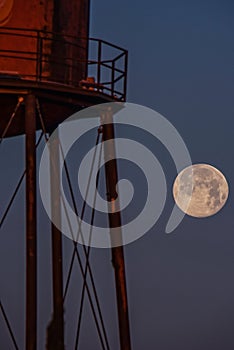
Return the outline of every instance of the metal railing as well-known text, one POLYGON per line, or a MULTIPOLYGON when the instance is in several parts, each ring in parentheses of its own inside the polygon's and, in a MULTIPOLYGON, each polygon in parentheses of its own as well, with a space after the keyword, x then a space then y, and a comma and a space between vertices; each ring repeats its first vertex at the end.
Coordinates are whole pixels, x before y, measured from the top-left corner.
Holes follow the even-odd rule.
POLYGON ((13 76, 10 72, 15 72, 15 78, 20 79, 30 79, 39 82, 53 82, 70 86, 98 92, 105 94, 122 101, 126 99, 128 51, 103 40, 92 38, 81 38, 39 30, 32 30, 20 28, 0 28, 0 78, 8 75, 13 76))

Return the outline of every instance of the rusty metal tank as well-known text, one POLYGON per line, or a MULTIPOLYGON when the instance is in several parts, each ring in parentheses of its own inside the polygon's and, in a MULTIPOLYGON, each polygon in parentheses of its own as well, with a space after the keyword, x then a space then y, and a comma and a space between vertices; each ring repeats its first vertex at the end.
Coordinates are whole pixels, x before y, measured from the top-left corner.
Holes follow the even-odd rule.
MULTIPOLYGON (((89 38, 89 14, 90 0, 0 0, 0 104, 1 108, 0 125, 0 135, 7 137, 24 134, 24 104, 22 102, 14 115, 14 110, 19 100, 32 91, 36 96, 44 116, 46 129, 52 131, 60 123, 72 114, 85 107, 100 103, 112 101, 124 101, 126 97, 127 67, 127 51, 117 46, 100 39, 89 38), (12 115, 15 116, 8 127, 8 123, 12 115)), ((37 130, 42 128, 36 111, 37 130)))
POLYGON ((79 80, 85 79, 87 74, 86 67, 88 48, 87 39, 89 35, 89 0, 24 0, 0 0, 0 30, 1 28, 0 45, 8 54, 0 56, 0 72, 31 79, 49 80, 72 85, 77 85, 79 80), (12 53, 12 58, 8 56, 10 50, 12 53), (13 54, 17 51, 17 57, 13 54))

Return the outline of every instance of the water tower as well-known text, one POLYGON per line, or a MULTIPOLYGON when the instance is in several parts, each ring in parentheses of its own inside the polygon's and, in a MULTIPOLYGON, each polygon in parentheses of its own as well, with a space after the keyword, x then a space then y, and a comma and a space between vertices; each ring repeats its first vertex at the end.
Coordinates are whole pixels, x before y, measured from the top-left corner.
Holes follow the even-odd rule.
MULTIPOLYGON (((37 244, 36 154, 36 131, 41 129, 45 135, 52 132, 59 124, 72 114, 86 107, 105 102, 120 101, 125 101, 126 95, 127 61, 127 51, 119 47, 98 39, 89 38, 89 0, 0 0, 0 101, 1 109, 0 128, 1 142, 6 138, 25 134, 25 144, 26 180, 26 301, 25 349, 30 350, 37 348, 37 244)), ((53 306, 53 318, 48 330, 47 349, 64 349, 63 295, 62 252, 61 232, 52 224, 53 306)), ((124 257, 122 247, 112 248, 112 259, 115 270, 116 288, 121 349, 130 349, 130 343, 126 285, 124 269, 124 257)), ((106 180, 110 198, 115 197, 115 186, 117 179, 116 162, 106 165, 106 180)), ((110 115, 108 121, 102 131, 103 140, 114 139, 114 131, 110 115)), ((6 311, 1 303, 1 310, 9 331, 14 347, 18 349, 6 311)), ((120 217, 109 214, 109 221, 110 227, 121 221, 120 217)), ((1 220, 2 224, 14 199, 14 194, 1 220)), ((51 190, 56 186, 56 180, 51 190)), ((103 344, 104 349, 109 347, 103 344)))

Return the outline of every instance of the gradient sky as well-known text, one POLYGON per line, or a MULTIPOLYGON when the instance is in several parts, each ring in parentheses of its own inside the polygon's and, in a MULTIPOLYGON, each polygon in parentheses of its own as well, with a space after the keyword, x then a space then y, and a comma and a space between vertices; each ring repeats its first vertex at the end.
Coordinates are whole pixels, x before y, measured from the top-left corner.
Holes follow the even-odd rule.
MULTIPOLYGON (((177 0, 117 1, 99 0, 91 4, 91 35, 112 42, 129 50, 128 101, 149 107, 161 113, 177 128, 187 145, 194 163, 209 163, 220 169, 226 176, 230 186, 229 200, 221 212, 211 218, 197 219, 186 216, 174 233, 170 235, 163 233, 173 205, 170 187, 176 174, 170 155, 157 144, 151 146, 158 157, 168 176, 168 195, 166 207, 157 224, 141 239, 125 247, 130 319, 133 350, 164 350, 234 350, 234 263, 233 204, 234 152, 233 148, 234 124, 233 120, 234 102, 234 45, 233 41, 234 23, 234 3, 230 0, 177 0)), ((13 325, 19 344, 23 343, 24 282, 23 267, 24 238, 24 206, 22 189, 2 231, 0 250, 0 284, 1 296, 13 325)), ((92 263, 112 349, 118 350, 118 339, 113 278, 109 251, 101 249, 92 249, 92 263)), ((50 239, 48 235, 49 221, 39 202, 39 350, 45 343, 45 326, 50 320, 50 273, 48 268, 49 260, 50 239)), ((6 172, 0 185, 3 205, 1 212, 23 169, 22 159, 24 155, 22 137, 3 143, 1 154, 6 172)), ((77 283, 75 276, 66 306, 67 322, 66 332, 67 350, 72 349, 74 333, 76 326, 76 315, 68 312, 77 308, 81 290, 75 287, 77 283)), ((81 350, 99 349, 99 345, 88 304, 82 329, 81 350)), ((2 349, 11 349, 6 328, 0 319, 0 343, 2 349)), ((72 247, 68 239, 64 237, 65 276, 72 247)))
POLYGON ((134 349, 158 349, 162 350, 195 349, 207 350, 212 349, 234 349, 233 327, 234 321, 233 244, 234 246, 232 206, 233 197, 232 182, 234 174, 232 141, 233 137, 233 108, 234 74, 233 15, 234 7, 232 1, 167 1, 126 2, 121 0, 115 3, 104 1, 94 4, 92 12, 92 32, 108 40, 113 40, 129 49, 130 56, 128 101, 145 105, 158 111, 170 120, 181 134, 189 148, 193 162, 206 162, 214 165, 221 169, 227 177, 230 185, 230 196, 226 207, 216 216, 200 220, 186 217, 174 234, 167 236, 162 232, 168 216, 166 214, 151 231, 141 239, 126 248, 128 279, 134 349))

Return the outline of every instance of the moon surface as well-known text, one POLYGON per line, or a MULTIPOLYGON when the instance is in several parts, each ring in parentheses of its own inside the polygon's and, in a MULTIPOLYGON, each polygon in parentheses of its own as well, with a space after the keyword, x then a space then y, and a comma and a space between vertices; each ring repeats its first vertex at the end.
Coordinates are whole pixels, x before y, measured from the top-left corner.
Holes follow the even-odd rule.
POLYGON ((182 170, 176 178, 173 187, 173 194, 176 204, 182 211, 191 216, 199 218, 211 216, 219 212, 226 202, 228 197, 229 191, 228 184, 223 174, 219 170, 212 166, 207 164, 194 164, 182 170))

